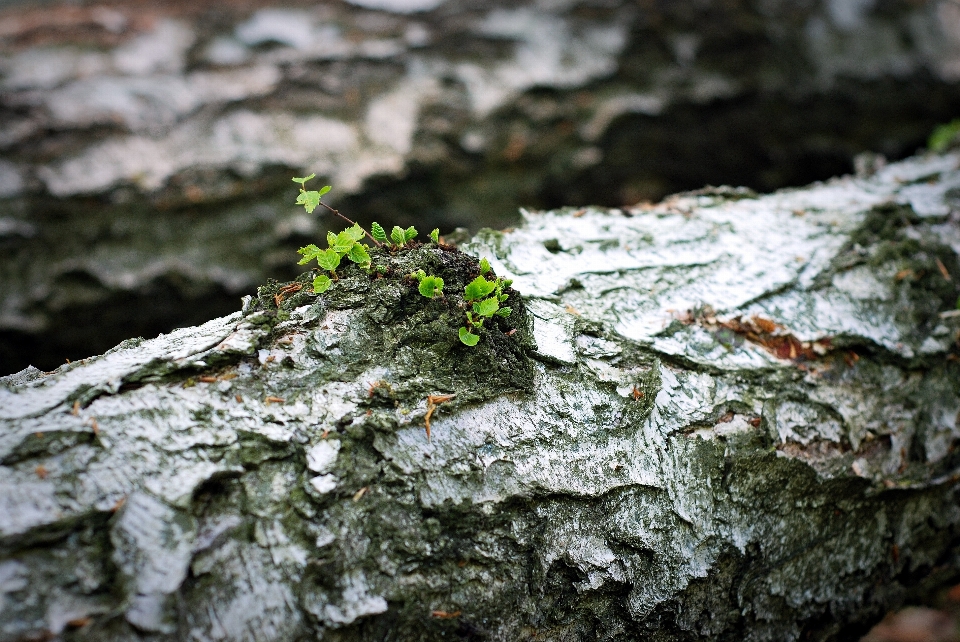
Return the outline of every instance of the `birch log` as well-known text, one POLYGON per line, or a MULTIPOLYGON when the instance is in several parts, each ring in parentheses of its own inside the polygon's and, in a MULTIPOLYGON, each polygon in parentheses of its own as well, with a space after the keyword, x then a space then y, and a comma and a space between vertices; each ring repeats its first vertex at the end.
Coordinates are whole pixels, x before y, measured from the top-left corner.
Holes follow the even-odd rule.
POLYGON ((955 118, 960 100, 960 7, 953 1, 796 0, 665 2, 612 0, 222 0, 214 5, 204 2, 119 0, 5 0, 0 8, 0 375, 30 364, 45 368, 103 351, 127 336, 149 336, 223 315, 267 277, 292 278, 290 251, 325 233, 324 223, 291 206, 297 192, 289 177, 315 173, 335 187, 329 201, 358 220, 444 229, 514 226, 517 205, 545 208, 588 203, 615 206, 717 183, 744 185, 766 192, 850 171, 852 158, 864 150, 902 159, 923 144, 935 125, 955 118))
MULTIPOLYGON (((960 155, 914 157, 874 173, 761 196, 739 188, 704 189, 638 208, 525 212, 523 226, 509 232, 483 231, 462 248, 489 261, 525 297, 515 310, 516 334, 489 328, 477 349, 462 346, 452 330, 405 306, 420 299, 414 288, 345 276, 321 297, 302 290, 273 306, 279 284, 268 285, 239 312, 149 340, 129 339, 105 354, 46 373, 30 368, 0 381, 0 640, 278 640, 846 640, 913 595, 956 579, 960 565, 958 328, 960 155)), ((446 260, 440 248, 422 247, 423 260, 446 260)))

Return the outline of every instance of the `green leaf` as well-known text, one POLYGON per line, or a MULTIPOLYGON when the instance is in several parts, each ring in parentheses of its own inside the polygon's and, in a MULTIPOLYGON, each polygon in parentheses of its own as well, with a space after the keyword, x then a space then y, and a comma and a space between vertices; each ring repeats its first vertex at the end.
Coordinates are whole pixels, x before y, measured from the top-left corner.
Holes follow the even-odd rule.
POLYGON ((485 257, 480 259, 480 274, 483 275, 490 271, 491 267, 488 260, 485 257))
POLYGON ((410 275, 412 277, 418 280, 419 281, 421 281, 427 276, 423 269, 418 269, 418 270, 410 275))
POLYGON ((343 255, 349 252, 356 242, 348 231, 342 231, 336 236, 334 244, 330 244, 332 249, 342 256, 343 255))
POLYGON ((401 246, 405 245, 406 238, 404 230, 398 226, 394 226, 391 232, 391 238, 395 245, 401 246))
POLYGON ((483 317, 489 317, 493 316, 499 307, 499 301, 495 298, 489 298, 473 304, 473 310, 479 315, 483 317))
POLYGON ((371 234, 375 240, 382 243, 386 243, 388 239, 387 238, 384 228, 377 223, 378 222, 373 222, 371 226, 371 234))
POLYGON ((365 246, 359 243, 354 243, 346 257, 351 261, 362 266, 369 267, 371 262, 371 258, 365 246))
POLYGON ((404 232, 404 243, 409 242, 415 238, 418 233, 414 226, 409 226, 404 232))
POLYGON ((960 119, 955 119, 949 123, 941 125, 935 128, 928 140, 928 148, 935 153, 941 153, 947 150, 953 142, 955 142, 960 134, 960 119))
POLYGON ((430 233, 430 238, 435 244, 439 244, 439 230, 440 229, 436 228, 430 233))
POLYGON ((354 224, 354 226, 344 231, 350 235, 350 237, 355 241, 359 241, 363 239, 365 235, 363 228, 358 224, 354 224))
POLYGON ((477 335, 472 333, 465 327, 459 327, 459 337, 461 342, 468 346, 475 346, 478 342, 480 337, 477 335))
POLYGON ((318 192, 320 199, 332 189, 330 185, 329 185, 322 187, 318 192))
POLYGON ((483 276, 479 276, 464 288, 464 296, 465 300, 470 301, 480 299, 491 293, 496 288, 496 282, 487 281, 483 276))
POLYGON ((313 285, 313 289, 315 293, 319 294, 327 290, 331 286, 332 282, 328 276, 324 275, 320 275, 314 278, 313 285))
POLYGON ((319 204, 320 202, 320 193, 316 191, 301 191, 298 195, 296 203, 297 204, 303 205, 308 213, 312 213, 319 204))
POLYGON ((513 311, 510 307, 506 306, 501 308, 497 310, 495 314, 502 317, 509 317, 513 311))
POLYGON ((316 177, 315 173, 305 177, 299 178, 301 177, 295 177, 291 180, 302 185, 303 185, 308 181, 316 177))
POLYGON ((304 265, 317 258, 318 254, 324 252, 319 247, 313 244, 298 249, 298 253, 303 255, 303 258, 297 263, 300 265, 304 265))
POLYGON ((336 245, 337 239, 337 235, 332 232, 328 231, 327 234, 326 239, 329 247, 336 245))
POLYGON ((332 249, 322 251, 318 254, 317 259, 319 265, 322 268, 329 271, 334 271, 339 265, 341 258, 340 254, 332 249))
POLYGON ((418 289, 421 295, 428 298, 434 298, 439 295, 442 295, 442 291, 444 283, 442 277, 430 276, 426 276, 421 279, 418 289))

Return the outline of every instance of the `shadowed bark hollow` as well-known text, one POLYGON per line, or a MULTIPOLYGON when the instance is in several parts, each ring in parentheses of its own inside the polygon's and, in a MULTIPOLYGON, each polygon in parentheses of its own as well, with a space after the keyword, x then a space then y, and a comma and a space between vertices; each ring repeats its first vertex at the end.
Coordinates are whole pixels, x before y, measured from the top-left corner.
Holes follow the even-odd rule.
POLYGON ((149 340, 131 339, 104 354, 45 373, 32 368, 0 380, 0 640, 438 640, 848 640, 892 608, 958 578, 960 439, 959 315, 960 237, 957 214, 960 154, 912 158, 863 175, 761 196, 747 189, 703 189, 643 207, 526 212, 523 225, 510 232, 482 231, 459 250, 427 243, 402 251, 373 250, 374 275, 351 264, 321 296, 311 293, 312 272, 290 283, 268 283, 236 313, 149 340), (487 257, 497 275, 513 279, 508 316, 485 323, 475 349, 459 343, 463 288, 480 270, 473 257, 487 257), (445 279, 445 298, 425 299, 409 275, 418 266, 445 279))

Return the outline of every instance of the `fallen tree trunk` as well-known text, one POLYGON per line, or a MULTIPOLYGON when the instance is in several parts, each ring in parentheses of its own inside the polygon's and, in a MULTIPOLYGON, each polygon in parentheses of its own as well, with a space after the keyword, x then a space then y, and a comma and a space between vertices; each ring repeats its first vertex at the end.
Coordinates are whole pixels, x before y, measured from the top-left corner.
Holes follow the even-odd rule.
POLYGON ((424 302, 414 286, 346 271, 326 294, 271 283, 235 314, 147 341, 129 340, 101 356, 44 373, 32 368, 0 380, 0 639, 270 640, 470 639, 483 640, 828 640, 852 635, 910 596, 957 578, 960 380, 957 353, 960 234, 955 213, 960 156, 913 158, 864 176, 759 197, 745 189, 706 189, 630 210, 585 209, 526 214, 524 227, 507 233, 484 231, 463 248, 513 279, 512 314, 498 326, 484 328, 477 348, 463 346, 445 320, 465 272, 456 252, 432 245, 383 257, 390 271, 405 275, 411 256, 448 270, 447 299, 424 302))
POLYGON ((127 336, 151 336, 225 314, 266 278, 292 278, 290 251, 325 232, 321 223, 290 206, 295 188, 289 177, 315 172, 335 187, 330 200, 357 220, 445 229, 513 226, 518 205, 545 208, 588 203, 615 206, 717 183, 744 185, 766 192, 851 171, 853 156, 866 150, 901 159, 922 145, 935 125, 955 118, 960 98, 960 7, 952 0, 921 2, 637 2, 614 0, 478 2, 474 0, 228 0, 217 4, 128 0, 72 0, 39 9, 34 1, 6 0, 0 17, 0 375, 31 364, 45 369, 105 350, 127 336))

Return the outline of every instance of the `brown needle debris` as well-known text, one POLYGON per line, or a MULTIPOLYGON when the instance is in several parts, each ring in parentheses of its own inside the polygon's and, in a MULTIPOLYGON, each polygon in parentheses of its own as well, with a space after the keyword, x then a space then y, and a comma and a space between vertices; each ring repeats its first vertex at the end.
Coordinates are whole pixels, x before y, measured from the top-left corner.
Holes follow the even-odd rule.
POLYGON ((454 398, 456 394, 447 394, 445 395, 429 395, 427 398, 427 411, 425 417, 425 425, 428 441, 430 440, 431 430, 430 420, 434 411, 436 410, 439 404, 454 398))

